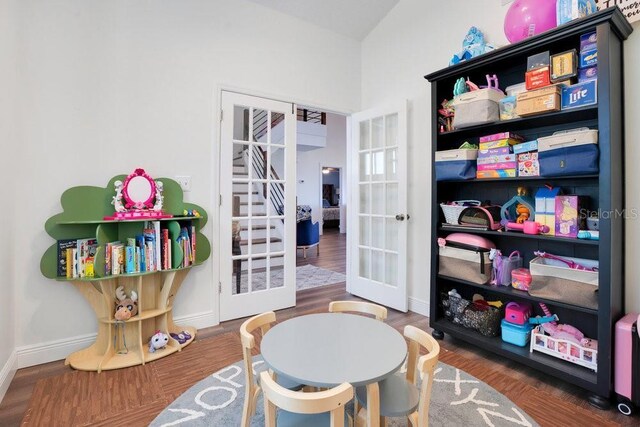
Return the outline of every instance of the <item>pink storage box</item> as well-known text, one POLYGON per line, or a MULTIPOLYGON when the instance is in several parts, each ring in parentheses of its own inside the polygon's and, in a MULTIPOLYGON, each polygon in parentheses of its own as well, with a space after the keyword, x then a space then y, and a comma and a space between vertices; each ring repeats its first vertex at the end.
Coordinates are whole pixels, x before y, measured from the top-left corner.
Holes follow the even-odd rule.
POLYGON ((518 165, 517 166, 517 162, 500 162, 502 163, 482 164, 478 164, 477 166, 477 170, 480 171, 495 170, 512 169, 516 169, 518 165))
POLYGON ((532 312, 532 306, 528 303, 509 302, 505 309, 505 319, 507 322, 519 325, 523 325, 527 323, 530 316, 532 312))
POLYGON ((532 281, 532 277, 529 269, 524 268, 520 268, 512 271, 511 275, 512 283, 513 288, 524 291, 528 291, 530 285, 532 281))

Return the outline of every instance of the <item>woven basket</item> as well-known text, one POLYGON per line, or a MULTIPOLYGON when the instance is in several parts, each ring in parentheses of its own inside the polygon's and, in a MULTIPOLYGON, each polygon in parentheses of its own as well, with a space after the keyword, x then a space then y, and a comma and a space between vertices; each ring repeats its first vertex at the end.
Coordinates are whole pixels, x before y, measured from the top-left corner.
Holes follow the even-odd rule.
POLYGON ((458 201, 454 201, 455 204, 447 204, 441 203, 440 206, 444 214, 446 223, 454 225, 459 225, 459 217, 463 210, 470 206, 480 206, 482 202, 475 200, 462 200, 458 201))

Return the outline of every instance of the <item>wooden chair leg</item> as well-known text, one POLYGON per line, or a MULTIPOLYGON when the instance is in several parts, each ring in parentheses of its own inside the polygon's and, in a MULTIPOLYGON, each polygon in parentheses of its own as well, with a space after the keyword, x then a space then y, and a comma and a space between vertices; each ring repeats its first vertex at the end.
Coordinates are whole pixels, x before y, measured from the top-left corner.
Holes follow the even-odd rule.
POLYGON ((251 411, 251 407, 256 405, 252 405, 252 391, 248 387, 245 395, 245 399, 243 407, 242 419, 241 423, 241 427, 250 427, 251 411))
POLYGON ((317 255, 318 257, 320 253, 319 248, 319 242, 317 245, 317 255))
POLYGON ((307 258, 307 254, 306 253, 307 249, 305 246, 303 249, 303 258, 305 259, 307 258))

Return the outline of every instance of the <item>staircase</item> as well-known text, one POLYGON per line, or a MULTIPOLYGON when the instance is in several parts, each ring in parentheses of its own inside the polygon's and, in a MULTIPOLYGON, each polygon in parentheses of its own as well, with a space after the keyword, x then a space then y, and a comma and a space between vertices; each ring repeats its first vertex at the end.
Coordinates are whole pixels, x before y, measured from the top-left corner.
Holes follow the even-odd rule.
MULTIPOLYGON (((251 237, 249 241, 249 229, 246 221, 240 221, 240 244, 241 254, 246 255, 249 251, 249 244, 252 245, 252 254, 284 251, 281 229, 274 224, 274 219, 267 227, 266 220, 261 221, 259 217, 266 216, 267 208, 265 204, 265 199, 261 184, 254 184, 250 187, 250 183, 243 183, 233 182, 232 189, 234 198, 238 197, 233 216, 246 216, 251 205, 253 221, 251 223, 251 237), (269 242, 267 242, 267 231, 269 231, 269 242)), ((233 179, 248 179, 248 168, 245 163, 249 160, 247 152, 235 153, 233 164, 233 179)), ((252 270, 266 268, 266 259, 253 257, 252 264, 252 270)), ((270 263, 271 267, 284 265, 284 256, 272 257, 270 263)), ((242 271, 246 271, 248 267, 248 262, 242 262, 242 271)))

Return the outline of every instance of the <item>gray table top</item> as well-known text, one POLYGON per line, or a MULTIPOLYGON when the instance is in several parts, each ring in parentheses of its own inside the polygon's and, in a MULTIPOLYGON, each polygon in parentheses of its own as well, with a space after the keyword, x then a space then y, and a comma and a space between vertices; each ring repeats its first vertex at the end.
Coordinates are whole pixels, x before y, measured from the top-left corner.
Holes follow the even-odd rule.
POLYGON ((274 326, 263 338, 261 344, 261 353, 266 363, 277 373, 288 377, 302 384, 320 387, 332 387, 343 382, 348 382, 355 386, 361 386, 382 380, 398 370, 406 359, 407 347, 405 339, 400 333, 385 323, 364 316, 341 313, 323 313, 296 317, 274 326))

